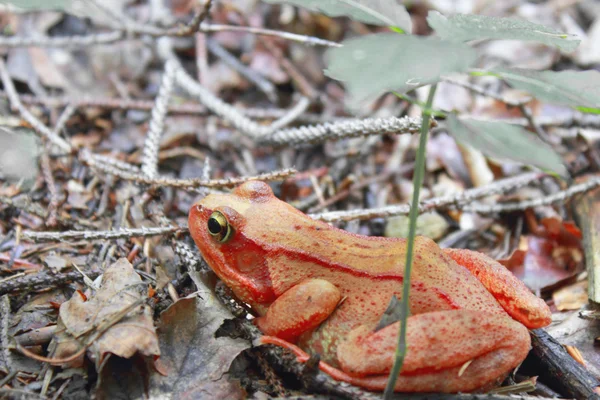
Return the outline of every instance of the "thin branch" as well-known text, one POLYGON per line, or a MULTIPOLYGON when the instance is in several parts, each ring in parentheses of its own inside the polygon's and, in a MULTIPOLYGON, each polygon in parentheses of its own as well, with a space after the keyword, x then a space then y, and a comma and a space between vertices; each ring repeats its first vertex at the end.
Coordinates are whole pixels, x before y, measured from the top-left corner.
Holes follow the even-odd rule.
POLYGON ((519 100, 514 100, 492 91, 478 86, 469 82, 464 82, 448 77, 444 79, 444 81, 455 85, 460 86, 480 95, 492 98, 501 102, 510 107, 514 107, 518 108, 527 121, 529 126, 544 142, 552 144, 552 142, 549 136, 542 127, 540 123, 536 122, 531 112, 527 107, 526 104, 530 102, 533 98, 529 97, 519 100))
POLYGON ((9 328, 11 325, 11 310, 9 297, 5 295, 1 295, 0 300, 0 348, 2 349, 2 353, 0 356, 0 367, 8 373, 15 371, 13 363, 13 356, 10 350, 9 341, 9 328))
MULTIPOLYGON (((338 122, 280 130, 273 132, 273 127, 260 125, 245 116, 234 107, 224 102, 201 85, 186 72, 177 59, 176 78, 179 85, 191 95, 195 97, 214 113, 223 118, 236 128, 261 144, 279 146, 322 142, 328 140, 338 140, 344 138, 391 133, 413 133, 418 132, 421 122, 420 118, 398 118, 394 117, 382 119, 346 120, 338 122)), ((176 60, 167 42, 163 45, 164 57, 176 60)))
POLYGON ((497 100, 511 107, 518 107, 531 101, 532 99, 530 96, 521 100, 514 100, 501 95, 493 91, 468 82, 464 82, 450 77, 445 77, 443 80, 448 83, 450 83, 467 89, 482 96, 489 97, 493 99, 497 100))
POLYGON ((537 123, 533 115, 529 109, 525 104, 518 105, 518 107, 521 112, 528 122, 529 126, 538 136, 542 140, 547 143, 552 144, 552 141, 550 137, 541 126, 539 123, 537 123))
MULTIPOLYGON (((28 274, 22 277, 6 281, 0 283, 0 296, 15 291, 27 290, 28 291, 39 290, 44 288, 53 287, 69 282, 78 281, 83 281, 84 277, 78 271, 65 273, 53 274, 46 271, 42 271, 35 274, 28 274)), ((92 279, 94 279, 101 273, 98 271, 85 271, 86 275, 92 279)))
POLYGON ((485 204, 476 203, 464 206, 461 210, 468 212, 474 212, 482 214, 486 214, 517 211, 523 210, 530 208, 544 206, 558 203, 562 203, 568 200, 573 196, 587 192, 600 186, 600 178, 596 177, 592 177, 585 182, 573 185, 566 189, 544 197, 515 202, 511 202, 494 204, 489 205, 485 204))
POLYGON ((187 230, 187 228, 168 226, 170 227, 160 227, 124 228, 106 231, 76 231, 48 232, 22 231, 22 238, 36 242, 51 241, 78 240, 107 240, 137 237, 146 237, 170 234, 187 230))
POLYGON ((160 139, 163 133, 168 109, 168 105, 174 85, 175 77, 175 68, 172 60, 167 60, 165 64, 164 72, 158 94, 155 100, 155 105, 152 110, 147 136, 144 144, 142 162, 142 169, 143 174, 150 178, 154 178, 158 176, 158 156, 160 145, 160 139))
POLYGON ((30 198, 28 196, 24 199, 18 199, 16 200, 12 198, 4 196, 0 196, 0 203, 10 206, 41 218, 45 220, 48 218, 48 212, 36 203, 32 203, 30 198))
MULTIPOLYGON (((149 100, 141 100, 106 97, 108 98, 96 97, 92 98, 83 96, 78 98, 65 96, 48 97, 38 96, 34 96, 27 94, 19 94, 20 99, 23 103, 30 104, 43 105, 47 107, 63 107, 72 105, 78 108, 95 107, 110 109, 127 110, 133 109, 138 110, 151 111, 154 106, 154 102, 149 100)), ((282 118, 289 114, 291 110, 287 109, 273 108, 240 108, 239 111, 245 116, 258 119, 273 119, 282 118)), ((186 104, 169 104, 167 109, 170 114, 210 115, 211 113, 204 105, 195 103, 190 103, 186 104)), ((315 124, 326 122, 333 120, 350 120, 353 118, 343 117, 333 117, 310 113, 301 113, 296 119, 303 122, 315 124)), ((0 91, 0 97, 8 97, 4 91, 0 91)), ((600 117, 597 125, 600 126, 600 117)), ((526 120, 522 123, 526 124, 526 120)))
POLYGON ((182 27, 177 27, 171 28, 166 30, 164 35, 169 36, 189 36, 194 34, 200 30, 201 23, 205 20, 209 13, 212 6, 212 0, 206 0, 203 6, 200 10, 195 13, 193 17, 189 23, 182 27))
POLYGON ((279 118, 270 125, 271 129, 276 130, 283 128, 297 119, 301 115, 302 115, 311 104, 311 100, 306 96, 302 96, 298 102, 284 115, 279 118))
POLYGON ((59 201, 58 198, 58 194, 50 162, 47 145, 43 147, 45 147, 42 152, 40 156, 40 164, 42 172, 43 177, 47 188, 50 195, 50 199, 48 207, 48 217, 46 221, 48 226, 55 226, 57 222, 57 209, 59 201))
POLYGON ((159 46, 163 53, 164 58, 174 60, 176 67, 176 81, 180 87, 196 98, 209 109, 217 115, 227 121, 236 128, 250 137, 255 139, 268 133, 269 129, 253 121, 242 114, 234 107, 224 102, 204 87, 184 70, 180 62, 173 53, 169 41, 160 41, 159 46))
POLYGON ((241 62, 238 58, 229 53, 226 49, 219 45, 218 42, 213 39, 207 39, 207 47, 210 52, 218 57, 226 64, 252 83, 262 91, 272 103, 276 103, 278 98, 275 85, 264 77, 241 62))
POLYGON ((37 133, 61 149, 64 153, 71 153, 73 149, 71 145, 45 125, 25 108, 19 99, 17 92, 7 70, 3 59, 0 58, 0 77, 12 107, 18 110, 21 116, 33 129, 37 133))
POLYGON ((90 167, 125 180, 133 181, 142 184, 185 188, 208 187, 212 188, 231 187, 235 186, 250 180, 279 180, 284 179, 297 172, 293 169, 284 169, 254 176, 208 180, 204 179, 175 179, 162 177, 152 178, 142 175, 133 173, 102 163, 98 163, 96 159, 87 151, 82 151, 82 160, 87 163, 90 167))
POLYGON ((341 44, 312 36, 302 35, 281 31, 245 26, 238 26, 215 24, 202 23, 199 29, 204 33, 228 31, 250 33, 265 36, 271 36, 301 43, 312 46, 341 47, 343 46, 341 44))
MULTIPOLYGON (((437 209, 442 209, 453 206, 461 209, 465 209, 464 205, 476 199, 492 195, 505 193, 538 180, 545 175, 541 173, 533 172, 535 173, 528 173, 505 179, 496 181, 488 185, 467 190, 457 195, 452 195, 434 198, 422 201, 418 206, 419 213, 423 213, 437 209)), ((328 222, 357 220, 363 220, 377 218, 383 218, 401 215, 408 215, 410 208, 410 204, 404 204, 400 205, 393 205, 371 209, 361 209, 346 211, 338 211, 315 214, 310 214, 310 217, 328 222)))
MULTIPOLYGON (((375 135, 403 133, 418 133, 421 122, 421 118, 415 118, 405 117, 401 118, 393 117, 388 118, 370 118, 359 120, 351 120, 339 122, 328 123, 312 126, 305 126, 281 130, 275 132, 260 139, 259 143, 266 145, 278 146, 287 145, 291 146, 312 143, 319 143, 328 140, 336 140, 355 137, 375 135)), ((433 121, 432 126, 436 126, 433 121)))
POLYGON ((0 36, 0 47, 41 47, 48 48, 52 47, 69 48, 85 48, 90 46, 114 43, 127 38, 125 31, 117 30, 104 33, 99 33, 87 35, 65 36, 54 37, 42 36, 31 37, 13 36, 0 36))

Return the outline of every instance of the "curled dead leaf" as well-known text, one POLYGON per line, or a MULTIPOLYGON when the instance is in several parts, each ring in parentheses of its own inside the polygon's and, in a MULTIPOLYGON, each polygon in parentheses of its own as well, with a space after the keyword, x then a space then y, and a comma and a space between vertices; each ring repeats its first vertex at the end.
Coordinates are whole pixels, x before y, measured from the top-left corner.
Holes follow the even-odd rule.
MULTIPOLYGON (((126 258, 121 258, 104 272, 100 289, 88 298, 76 292, 69 301, 63 303, 60 309, 55 338, 56 348, 52 357, 57 360, 68 358, 87 347, 87 355, 99 363, 105 354, 111 353, 124 358, 129 358, 137 353, 147 356, 155 356, 160 354, 157 337, 153 322, 151 308, 142 303, 147 295, 147 288, 126 258)), ((66 364, 70 366, 81 366, 83 359, 83 351, 80 357, 66 364)))
POLYGON ((535 228, 533 234, 522 237, 521 246, 509 257, 499 261, 515 274, 519 278, 532 290, 539 290, 547 288, 573 276, 583 270, 583 258, 582 235, 578 228, 570 221, 562 221, 556 218, 543 218, 535 228))

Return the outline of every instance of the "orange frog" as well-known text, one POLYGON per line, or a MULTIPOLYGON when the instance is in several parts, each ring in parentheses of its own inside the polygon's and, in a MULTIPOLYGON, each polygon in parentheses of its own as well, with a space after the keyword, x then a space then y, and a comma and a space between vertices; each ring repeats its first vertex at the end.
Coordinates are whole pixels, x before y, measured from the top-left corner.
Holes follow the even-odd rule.
MULTIPOLYGON (((383 390, 393 363, 399 328, 399 321, 378 330, 377 326, 393 295, 401 297, 406 253, 406 240, 355 235, 311 218, 275 197, 269 186, 261 181, 252 181, 239 186, 230 194, 211 194, 192 207, 189 217, 190 232, 209 265, 242 302, 249 304, 258 316, 254 321, 264 335, 260 342, 281 345, 293 351, 301 361, 308 360, 308 354, 320 354, 320 368, 336 379, 372 390, 383 390)), ((417 237, 410 292, 410 315, 407 321, 408 352, 395 389, 408 392, 450 392, 482 390, 498 383, 525 358, 530 348, 528 328, 546 327, 551 321, 550 309, 504 267, 481 253, 455 249, 441 249, 430 239, 417 237)))

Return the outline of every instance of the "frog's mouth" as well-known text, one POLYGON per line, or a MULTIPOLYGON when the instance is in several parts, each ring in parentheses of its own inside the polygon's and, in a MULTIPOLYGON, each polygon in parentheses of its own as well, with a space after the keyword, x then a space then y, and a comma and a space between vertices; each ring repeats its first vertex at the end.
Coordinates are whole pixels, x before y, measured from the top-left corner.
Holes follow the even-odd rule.
POLYGON ((191 235, 209 266, 226 285, 231 288, 238 298, 256 308, 270 304, 276 298, 266 264, 266 256, 265 251, 250 240, 239 230, 235 231, 232 238, 225 243, 219 243, 208 233, 207 222, 214 210, 206 207, 201 204, 196 204, 190 209, 188 225, 191 235))

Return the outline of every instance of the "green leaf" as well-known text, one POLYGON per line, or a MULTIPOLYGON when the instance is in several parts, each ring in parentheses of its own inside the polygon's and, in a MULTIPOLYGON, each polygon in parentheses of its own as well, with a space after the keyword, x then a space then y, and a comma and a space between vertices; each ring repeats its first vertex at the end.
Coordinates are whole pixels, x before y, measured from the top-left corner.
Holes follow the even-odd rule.
POLYGON ((0 0, 0 5, 11 5, 20 9, 27 10, 64 10, 70 7, 72 3, 72 0, 0 0))
POLYGON ((446 17, 438 12, 432 11, 428 13, 427 21, 440 37, 448 40, 460 42, 473 40, 492 39, 534 41, 558 48, 566 52, 574 51, 581 42, 575 36, 559 32, 542 25, 523 20, 511 18, 502 18, 479 15, 468 15, 458 14, 450 17, 446 17))
POLYGON ((595 108, 600 107, 600 72, 594 70, 582 71, 539 71, 524 69, 510 68, 500 68, 492 70, 492 72, 506 81, 513 87, 522 90, 526 91, 540 100, 551 103, 575 107, 584 107, 595 108))
POLYGON ((481 151, 488 156, 512 160, 526 164, 533 165, 545 170, 549 170, 564 177, 569 176, 560 156, 547 144, 532 133, 519 126, 496 122, 491 122, 468 119, 459 119, 452 113, 447 120, 448 129, 452 136, 461 143, 471 146, 481 151))
POLYGON ((322 13, 332 17, 345 16, 364 23, 376 25, 399 27, 405 32, 411 33, 412 27, 411 19, 405 7, 397 2, 397 0, 264 0, 268 3, 285 3, 309 9, 309 10, 322 13))
POLYGON ((448 42, 433 38, 391 33, 381 33, 354 38, 343 42, 343 47, 328 49, 326 56, 328 66, 325 72, 328 76, 344 82, 347 87, 349 95, 348 101, 351 108, 358 108, 363 104, 388 91, 397 91, 401 93, 439 81, 442 75, 458 72, 466 71, 476 58, 475 50, 464 44, 448 42))

